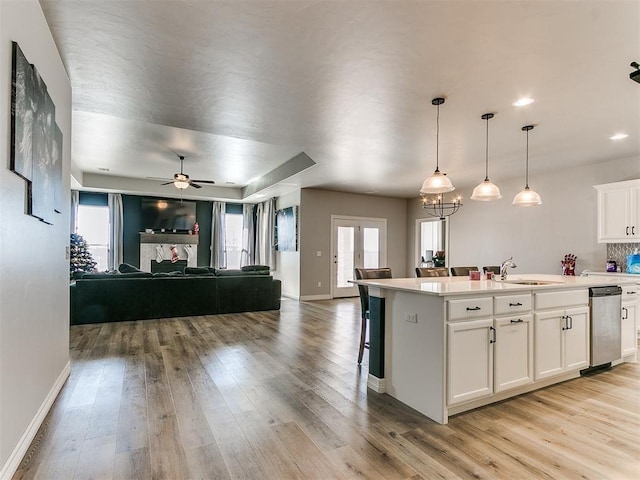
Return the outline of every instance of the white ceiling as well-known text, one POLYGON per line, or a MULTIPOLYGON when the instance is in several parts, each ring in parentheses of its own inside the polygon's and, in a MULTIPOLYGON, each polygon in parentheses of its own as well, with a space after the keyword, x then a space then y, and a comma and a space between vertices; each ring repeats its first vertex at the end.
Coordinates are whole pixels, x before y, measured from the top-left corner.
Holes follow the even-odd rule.
POLYGON ((435 109, 430 100, 439 95, 447 99, 440 109, 440 167, 459 188, 470 188, 484 179, 485 123, 480 116, 488 111, 497 114, 489 125, 490 178, 495 182, 524 175, 525 136, 520 127, 530 123, 537 126, 530 134, 530 182, 534 188, 537 172, 624 158, 640 162, 640 85, 629 79, 631 61, 640 61, 640 1, 231 1, 177 0, 133 1, 40 0, 73 86, 73 122, 72 159, 84 187, 121 189, 147 194, 176 194, 176 189, 145 177, 171 177, 180 167, 174 152, 186 155, 184 169, 192 178, 216 180, 217 186, 187 191, 188 196, 258 201, 243 188, 304 151, 317 165, 257 192, 272 197, 293 188, 310 187, 411 198, 417 196, 423 179, 435 169, 435 109), (516 108, 511 103, 523 95, 536 98, 531 106, 516 108), (608 138, 619 131, 630 135, 626 140, 613 141, 608 138))

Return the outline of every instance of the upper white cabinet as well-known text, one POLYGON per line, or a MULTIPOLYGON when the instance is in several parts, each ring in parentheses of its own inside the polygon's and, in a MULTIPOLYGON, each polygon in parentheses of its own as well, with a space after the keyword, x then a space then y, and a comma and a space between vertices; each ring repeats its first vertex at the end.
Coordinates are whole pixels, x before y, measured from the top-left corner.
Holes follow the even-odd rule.
POLYGON ((615 243, 636 242, 640 241, 640 179, 628 181, 593 186, 598 190, 598 243, 615 243))

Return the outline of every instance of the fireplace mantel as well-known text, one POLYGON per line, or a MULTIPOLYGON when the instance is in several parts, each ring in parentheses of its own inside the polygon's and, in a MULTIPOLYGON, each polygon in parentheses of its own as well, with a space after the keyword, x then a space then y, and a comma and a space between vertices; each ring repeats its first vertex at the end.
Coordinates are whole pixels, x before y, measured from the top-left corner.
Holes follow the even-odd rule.
POLYGON ((199 235, 195 235, 186 233, 173 233, 169 232, 159 233, 153 233, 140 232, 140 243, 165 244, 186 244, 197 245, 199 241, 199 235))

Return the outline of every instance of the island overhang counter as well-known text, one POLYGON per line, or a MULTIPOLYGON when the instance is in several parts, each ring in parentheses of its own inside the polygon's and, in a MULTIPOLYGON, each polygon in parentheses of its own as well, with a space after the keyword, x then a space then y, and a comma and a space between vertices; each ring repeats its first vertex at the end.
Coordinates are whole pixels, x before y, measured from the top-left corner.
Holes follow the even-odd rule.
MULTIPOLYGON (((627 286, 636 290, 636 280, 623 277, 574 277, 555 275, 528 274, 509 277, 506 281, 494 280, 472 281, 465 277, 435 277, 359 280, 352 282, 368 286, 370 301, 370 338, 368 387, 380 393, 387 393, 439 423, 447 423, 448 416, 579 376, 581 370, 589 366, 589 287, 609 285, 627 286)), ((619 361, 637 361, 637 351, 624 350, 619 361)), ((633 331, 635 337, 636 325, 634 316, 633 331)))

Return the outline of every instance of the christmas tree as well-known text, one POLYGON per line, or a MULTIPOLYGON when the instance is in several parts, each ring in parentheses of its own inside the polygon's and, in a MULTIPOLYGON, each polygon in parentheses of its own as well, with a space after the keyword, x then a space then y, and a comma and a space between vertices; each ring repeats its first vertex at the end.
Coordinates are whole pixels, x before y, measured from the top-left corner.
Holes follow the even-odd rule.
POLYGON ((78 273, 79 274, 87 272, 95 272, 97 263, 96 263, 88 249, 88 246, 86 241, 81 235, 72 233, 70 237, 70 278, 74 279, 74 274, 78 273))

